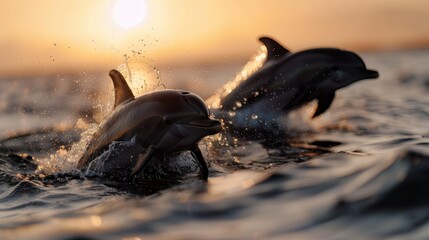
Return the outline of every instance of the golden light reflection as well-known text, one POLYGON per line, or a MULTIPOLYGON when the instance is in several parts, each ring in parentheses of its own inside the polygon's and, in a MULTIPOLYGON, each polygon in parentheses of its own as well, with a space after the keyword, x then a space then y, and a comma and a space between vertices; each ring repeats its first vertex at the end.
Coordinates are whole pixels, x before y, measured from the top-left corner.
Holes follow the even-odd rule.
POLYGON ((94 227, 98 227, 101 226, 101 217, 97 215, 93 215, 90 217, 90 221, 91 223, 94 227))
POLYGON ((147 10, 145 2, 142 0, 118 0, 115 4, 113 8, 113 18, 115 22, 119 27, 126 28, 132 28, 136 27, 143 22, 146 16, 146 12, 147 10))
POLYGON ((208 190, 210 193, 207 198, 203 197, 202 199, 209 201, 215 200, 217 196, 221 196, 225 197, 225 195, 235 194, 239 194, 240 191, 251 187, 265 179, 268 175, 261 173, 257 173, 250 171, 240 171, 230 175, 226 176, 211 178, 209 180, 208 190))

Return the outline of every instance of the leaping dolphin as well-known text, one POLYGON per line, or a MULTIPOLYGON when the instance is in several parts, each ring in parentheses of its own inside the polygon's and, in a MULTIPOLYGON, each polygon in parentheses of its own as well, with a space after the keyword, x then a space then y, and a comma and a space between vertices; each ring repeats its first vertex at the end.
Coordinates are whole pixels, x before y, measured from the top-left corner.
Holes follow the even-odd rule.
POLYGON ((243 129, 250 132, 269 131, 276 125, 279 117, 314 100, 318 100, 318 106, 312 117, 314 118, 325 112, 331 104, 335 96, 335 91, 363 79, 378 78, 378 71, 367 69, 362 59, 356 54, 352 52, 333 48, 318 48, 292 53, 270 37, 263 37, 259 39, 267 49, 267 55, 265 63, 253 74, 239 84, 233 89, 226 89, 227 93, 222 95, 219 106, 211 110, 218 119, 223 119, 226 127, 230 129, 243 129))
POLYGON ((113 82, 115 91, 115 100, 114 109, 110 114, 101 124, 89 143, 86 151, 79 161, 77 167, 83 169, 93 160, 108 149, 110 144, 114 141, 132 141, 143 150, 138 156, 134 166, 130 168, 130 176, 132 176, 147 166, 156 154, 161 153, 169 154, 189 149, 195 156, 201 168, 201 179, 208 179, 208 169, 197 144, 203 137, 220 132, 221 128, 219 121, 210 119, 208 110, 203 100, 195 94, 186 91, 176 90, 166 90, 151 92, 135 98, 121 73, 116 70, 111 70, 109 74, 113 82))
MULTIPOLYGON (((251 134, 261 132, 272 132, 278 128, 278 121, 281 116, 314 100, 318 100, 318 106, 312 118, 317 117, 328 109, 335 96, 335 91, 359 80, 378 77, 377 71, 367 69, 362 59, 352 52, 331 48, 318 48, 292 53, 274 40, 266 36, 259 39, 267 49, 267 57, 262 67, 233 89, 229 89, 219 100, 219 106, 212 109, 213 117, 222 121, 226 130, 232 132, 243 131, 251 134)), ((174 159, 173 154, 190 150, 201 167, 201 178, 208 179, 208 168, 196 143, 205 136, 220 132, 221 128, 219 121, 210 119, 208 110, 203 100, 193 93, 177 90, 168 90, 152 92, 135 98, 122 75, 113 69, 110 73, 115 89, 115 107, 113 111, 101 125, 88 145, 86 152, 79 161, 78 168, 86 168, 92 160, 109 152, 108 148, 123 152, 125 157, 116 161, 116 157, 106 166, 104 161, 93 161, 95 166, 102 165, 103 169, 126 169, 130 165, 130 177, 146 167, 152 159, 160 159, 159 154, 163 154, 163 159, 174 159), (127 157, 137 155, 137 160, 133 161, 127 157)))

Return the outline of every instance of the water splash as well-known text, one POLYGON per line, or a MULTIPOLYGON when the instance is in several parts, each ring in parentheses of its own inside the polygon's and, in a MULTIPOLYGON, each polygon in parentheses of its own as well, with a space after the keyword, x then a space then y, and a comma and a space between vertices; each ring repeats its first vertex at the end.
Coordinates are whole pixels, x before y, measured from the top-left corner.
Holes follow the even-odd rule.
MULTIPOLYGON (((214 95, 208 99, 206 101, 210 109, 218 109, 222 107, 220 103, 222 98, 226 97, 230 93, 245 80, 259 69, 261 68, 267 57, 267 48, 262 44, 256 55, 253 56, 246 64, 240 72, 236 75, 235 79, 227 83, 220 89, 216 91, 214 95)), ((237 101, 237 105, 242 105, 243 103, 237 101)))
POLYGON ((86 123, 81 119, 79 119, 76 124, 76 128, 87 129, 81 133, 80 141, 76 142, 71 145, 70 149, 66 149, 65 146, 61 146, 54 154, 50 154, 47 158, 36 159, 38 165, 37 169, 35 173, 40 175, 49 175, 61 172, 69 172, 76 169, 76 165, 79 159, 83 154, 89 141, 91 140, 92 136, 96 131, 99 125, 95 124, 90 124, 86 123))
POLYGON ((127 55, 124 55, 124 63, 118 66, 117 69, 122 72, 129 85, 133 92, 135 96, 139 96, 145 93, 153 91, 167 88, 161 79, 160 72, 157 67, 153 66, 145 61, 141 61, 135 56, 132 58, 127 55))

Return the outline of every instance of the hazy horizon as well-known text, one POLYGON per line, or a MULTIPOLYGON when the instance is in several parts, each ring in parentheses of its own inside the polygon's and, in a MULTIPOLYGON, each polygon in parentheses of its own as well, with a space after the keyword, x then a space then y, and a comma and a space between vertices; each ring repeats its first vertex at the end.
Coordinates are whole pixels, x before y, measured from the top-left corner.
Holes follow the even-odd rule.
POLYGON ((324 46, 338 47, 358 51, 378 51, 429 47, 429 2, 414 0, 410 1, 388 0, 372 1, 368 0, 352 1, 329 0, 325 1, 307 0, 298 2, 286 1, 273 1, 263 4, 258 1, 166 1, 140 0, 147 10, 116 17, 113 12, 118 1, 54 1, 46 0, 40 1, 19 0, 0 2, 0 20, 2 27, 0 34, 0 50, 2 54, 0 65, 0 76, 44 75, 67 71, 74 72, 112 68, 124 62, 125 58, 153 66, 159 66, 183 64, 217 64, 223 62, 244 60, 256 53, 259 44, 257 38, 263 35, 271 36, 293 51, 306 48, 324 46), (131 14, 144 17, 136 26, 128 28, 120 25, 121 18, 130 17, 131 14))

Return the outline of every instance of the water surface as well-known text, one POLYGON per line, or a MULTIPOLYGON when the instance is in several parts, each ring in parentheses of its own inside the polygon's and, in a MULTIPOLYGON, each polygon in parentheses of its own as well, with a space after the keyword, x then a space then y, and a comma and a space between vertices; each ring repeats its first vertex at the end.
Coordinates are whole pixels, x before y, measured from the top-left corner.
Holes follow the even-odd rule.
MULTIPOLYGON (((113 95, 100 94, 100 89, 108 92, 108 79, 105 75, 71 76, 1 81, 0 108, 0 239, 70 239, 74 237, 86 237, 90 239, 357 239, 423 239, 429 236, 429 122, 429 51, 415 51, 362 54, 368 67, 379 71, 381 77, 377 80, 363 81, 339 91, 331 109, 314 121, 293 122, 313 131, 291 138, 278 139, 278 143, 272 144, 262 141, 238 141, 234 144, 219 144, 213 139, 205 140, 200 145, 210 164, 210 175, 208 183, 190 179, 176 186, 165 188, 161 181, 142 183, 139 188, 154 190, 137 193, 104 181, 84 178, 74 167, 84 145, 97 121, 101 119, 111 103, 113 95)), ((185 88, 206 97, 214 92, 214 88, 231 79, 239 66, 226 65, 212 68, 180 68, 161 71, 161 76, 168 87, 185 88), (181 79, 176 83, 170 79, 181 79)))

